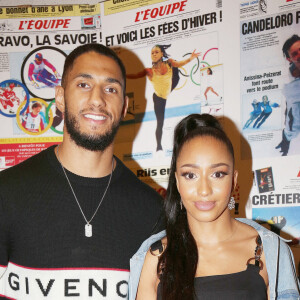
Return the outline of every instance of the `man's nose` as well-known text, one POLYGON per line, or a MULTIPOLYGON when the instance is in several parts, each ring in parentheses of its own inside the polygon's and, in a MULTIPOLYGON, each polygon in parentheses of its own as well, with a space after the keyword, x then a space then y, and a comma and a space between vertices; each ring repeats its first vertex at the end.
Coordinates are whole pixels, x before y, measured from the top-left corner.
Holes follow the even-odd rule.
POLYGON ((104 94, 100 87, 93 87, 90 97, 89 102, 92 105, 96 107, 103 106, 107 105, 106 104, 104 97, 104 94))

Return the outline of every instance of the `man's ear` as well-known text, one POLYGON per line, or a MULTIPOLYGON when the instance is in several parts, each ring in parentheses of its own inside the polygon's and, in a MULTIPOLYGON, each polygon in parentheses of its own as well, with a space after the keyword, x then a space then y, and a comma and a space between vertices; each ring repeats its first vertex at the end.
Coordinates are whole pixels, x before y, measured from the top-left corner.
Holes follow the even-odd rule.
POLYGON ((128 108, 129 102, 129 98, 130 97, 126 96, 125 95, 124 100, 121 116, 123 120, 124 119, 126 115, 128 108))
POLYGON ((65 109, 65 105, 64 92, 64 88, 61 86, 56 86, 55 89, 55 103, 57 108, 63 113, 64 113, 65 109))

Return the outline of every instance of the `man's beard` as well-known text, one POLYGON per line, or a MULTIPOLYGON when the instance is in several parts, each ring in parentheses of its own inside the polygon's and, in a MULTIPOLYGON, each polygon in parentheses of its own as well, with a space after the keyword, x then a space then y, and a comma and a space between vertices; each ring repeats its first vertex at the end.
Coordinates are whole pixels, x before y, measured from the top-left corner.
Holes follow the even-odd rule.
POLYGON ((103 134, 88 134, 80 132, 80 126, 78 121, 75 116, 68 112, 67 106, 66 108, 65 106, 64 120, 67 130, 72 140, 79 146, 91 151, 104 151, 107 147, 111 145, 118 130, 120 124, 120 120, 113 123, 110 130, 103 134))

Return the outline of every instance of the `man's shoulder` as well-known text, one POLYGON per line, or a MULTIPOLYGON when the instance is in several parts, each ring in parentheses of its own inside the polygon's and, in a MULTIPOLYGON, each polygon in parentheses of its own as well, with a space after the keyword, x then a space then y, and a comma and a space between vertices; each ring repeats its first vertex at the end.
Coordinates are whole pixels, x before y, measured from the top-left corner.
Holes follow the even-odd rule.
POLYGON ((139 197, 140 201, 143 202, 143 200, 147 201, 150 199, 154 199, 159 202, 163 201, 162 200, 162 197, 155 190, 155 189, 139 179, 120 159, 116 157, 117 163, 119 167, 119 172, 120 178, 124 188, 127 189, 128 192, 137 197, 139 197))
POLYGON ((122 180, 125 180, 126 183, 130 184, 129 188, 136 189, 144 190, 146 194, 147 193, 150 193, 150 196, 156 195, 159 196, 157 192, 151 187, 147 184, 140 180, 133 172, 133 171, 128 168, 120 159, 116 157, 118 165, 119 165, 120 171, 121 177, 122 175, 122 180))
POLYGON ((12 167, 4 170, 0 172, 0 183, 3 183, 8 182, 11 180, 15 181, 18 177, 20 177, 24 179, 31 174, 37 174, 38 170, 42 168, 43 167, 43 163, 47 158, 47 154, 49 151, 53 151, 52 149, 48 148, 20 163, 19 164, 12 167))
POLYGON ((117 165, 119 173, 118 174, 124 178, 122 179, 134 181, 142 183, 133 172, 133 171, 126 166, 118 157, 114 156, 117 162, 117 165))

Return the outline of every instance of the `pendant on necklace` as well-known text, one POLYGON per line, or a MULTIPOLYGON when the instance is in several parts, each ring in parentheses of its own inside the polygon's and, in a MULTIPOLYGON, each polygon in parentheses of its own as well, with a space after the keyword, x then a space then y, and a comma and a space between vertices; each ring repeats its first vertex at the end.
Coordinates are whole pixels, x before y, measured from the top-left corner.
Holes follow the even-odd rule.
POLYGON ((92 237, 92 225, 90 224, 86 224, 85 227, 85 236, 88 237, 92 237))

